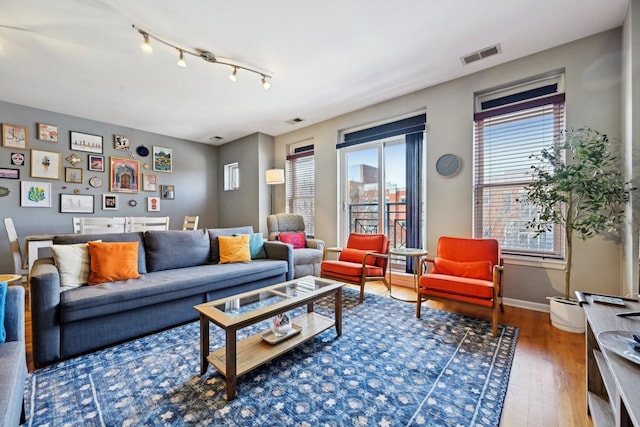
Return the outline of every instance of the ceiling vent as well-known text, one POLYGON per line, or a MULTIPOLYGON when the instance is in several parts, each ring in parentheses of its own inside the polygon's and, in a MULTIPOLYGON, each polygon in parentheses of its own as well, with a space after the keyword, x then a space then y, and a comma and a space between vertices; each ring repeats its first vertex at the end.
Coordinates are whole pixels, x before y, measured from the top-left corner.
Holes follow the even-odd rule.
POLYGON ((468 65, 469 64, 494 55, 501 53, 501 48, 500 44, 496 44, 498 45, 491 46, 461 57, 461 60, 464 65, 468 65))
POLYGON ((304 119, 297 117, 286 121, 286 123, 293 125, 300 123, 303 121, 304 121, 304 119))

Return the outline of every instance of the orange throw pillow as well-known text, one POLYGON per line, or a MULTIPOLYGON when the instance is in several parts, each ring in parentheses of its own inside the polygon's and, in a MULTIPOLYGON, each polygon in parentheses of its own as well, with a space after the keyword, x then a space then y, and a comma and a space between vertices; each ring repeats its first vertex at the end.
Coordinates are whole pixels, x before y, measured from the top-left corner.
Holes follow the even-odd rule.
POLYGON ((484 280, 492 280, 492 265, 490 261, 458 262, 438 257, 434 258, 434 267, 431 273, 449 275, 468 278, 472 278, 484 280))
MULTIPOLYGON (((344 261, 358 263, 362 263, 364 257, 367 253, 375 251, 369 250, 364 250, 349 248, 343 248, 340 254, 339 259, 340 261, 344 261)), ((378 258, 374 256, 368 256, 366 262, 367 265, 374 265, 378 258)))
POLYGON ((239 235, 237 236, 218 236, 220 261, 218 262, 221 264, 228 263, 247 262, 251 261, 250 244, 249 245, 250 235, 239 235))
POLYGON ((139 242, 93 242, 88 242, 89 247, 91 271, 88 284, 93 285, 108 282, 131 279, 136 279, 140 277, 138 270, 138 246, 139 242))

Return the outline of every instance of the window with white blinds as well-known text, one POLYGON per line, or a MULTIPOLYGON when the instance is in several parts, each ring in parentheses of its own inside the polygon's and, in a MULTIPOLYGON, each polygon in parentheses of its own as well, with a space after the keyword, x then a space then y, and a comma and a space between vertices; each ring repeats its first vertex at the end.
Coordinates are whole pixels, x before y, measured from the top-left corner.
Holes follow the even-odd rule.
POLYGON ((286 167, 286 189, 287 213, 295 213, 304 217, 306 235, 313 236, 315 232, 315 167, 313 145, 309 145, 295 150, 293 154, 287 156, 286 167))
POLYGON ((478 238, 495 238, 500 242, 503 254, 508 254, 554 258, 562 258, 564 255, 562 227, 558 226, 536 237, 534 232, 526 227, 526 223, 536 216, 536 208, 519 202, 524 193, 524 187, 530 183, 532 178, 530 174, 532 165, 537 163, 531 155, 540 153, 543 148, 548 148, 560 142, 565 123, 564 114, 564 92, 515 104, 510 104, 478 113, 474 117, 474 235, 478 238))

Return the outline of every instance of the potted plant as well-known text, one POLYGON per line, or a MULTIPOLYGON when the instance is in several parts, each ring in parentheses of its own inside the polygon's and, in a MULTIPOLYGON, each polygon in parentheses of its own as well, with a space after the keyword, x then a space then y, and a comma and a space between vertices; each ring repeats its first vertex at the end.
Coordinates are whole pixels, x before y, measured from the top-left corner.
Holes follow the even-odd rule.
POLYGON ((569 129, 563 133, 564 141, 531 156, 539 162, 532 167, 531 175, 534 181, 525 188, 525 198, 521 201, 537 208, 537 215, 527 223, 527 227, 534 230, 536 237, 545 232, 552 230, 552 226, 557 225, 563 227, 566 252, 565 281, 565 289, 563 297, 550 298, 551 323, 558 328, 572 332, 584 332, 584 313, 574 300, 570 299, 573 246, 574 233, 583 240, 593 237, 604 231, 615 231, 624 214, 624 205, 628 202, 631 189, 620 173, 616 157, 609 152, 609 140, 606 135, 589 128, 569 129))

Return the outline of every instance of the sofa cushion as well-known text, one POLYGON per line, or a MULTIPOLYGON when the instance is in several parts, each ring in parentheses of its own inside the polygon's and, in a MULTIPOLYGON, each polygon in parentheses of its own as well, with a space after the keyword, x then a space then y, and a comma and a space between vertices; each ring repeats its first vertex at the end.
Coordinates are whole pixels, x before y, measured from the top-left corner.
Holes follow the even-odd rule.
POLYGON ((431 273, 478 279, 485 280, 492 280, 492 266, 490 261, 458 262, 439 257, 435 257, 434 262, 434 267, 431 273))
POLYGON ((253 226, 242 226, 240 227, 223 228, 215 229, 208 229, 207 231, 209 235, 210 243, 210 259, 212 263, 218 263, 220 259, 219 256, 219 247, 218 236, 230 236, 242 234, 253 234, 253 226))
MULTIPOLYGON (((60 322, 65 323, 123 312, 146 306, 172 301, 192 295, 203 294, 265 280, 275 277, 281 277, 287 273, 287 261, 257 260, 246 263, 212 264, 148 273, 138 279, 104 283, 93 286, 83 286, 60 293, 60 322)), ((198 313, 193 309, 195 318, 198 313)))
POLYGON ((143 236, 143 232, 134 232, 130 233, 116 233, 94 234, 79 234, 54 236, 53 244, 67 244, 86 243, 90 241, 115 242, 139 242, 138 249, 138 271, 141 275, 147 273, 147 269, 143 236))
POLYGON ((250 239, 249 243, 250 247, 251 259, 262 259, 267 257, 266 252, 264 248, 264 239, 262 233, 254 233, 250 235, 250 239))
POLYGON ((147 260, 147 271, 151 272, 202 265, 210 263, 210 242, 205 230, 200 229, 198 230, 179 230, 145 231, 144 237, 147 260))
POLYGON ((6 282, 0 282, 0 343, 4 343, 6 339, 6 330, 4 325, 5 311, 5 306, 6 296, 8 285, 6 282))
POLYGON ((220 264, 242 262, 246 262, 251 261, 251 257, 249 241, 249 235, 239 235, 235 236, 218 236, 220 264))
POLYGON ((293 249, 298 249, 305 248, 306 244, 306 236, 304 232, 288 232, 286 233, 281 233, 276 237, 279 241, 293 245, 293 249))
POLYGON ((138 242, 94 242, 88 242, 91 268, 88 284, 93 285, 108 282, 131 279, 136 279, 140 277, 137 267, 138 242))
MULTIPOLYGON (((339 258, 340 261, 345 261, 359 263, 361 264, 366 254, 374 251, 366 250, 349 248, 343 248, 340 253, 339 258)), ((373 256, 369 256, 366 260, 366 264, 370 265, 374 265, 378 257, 373 256)))
POLYGON ((60 274, 61 291, 77 287, 88 283, 91 270, 89 249, 87 243, 77 243, 79 244, 57 245, 50 246, 55 262, 60 274))

